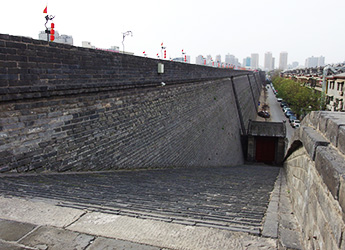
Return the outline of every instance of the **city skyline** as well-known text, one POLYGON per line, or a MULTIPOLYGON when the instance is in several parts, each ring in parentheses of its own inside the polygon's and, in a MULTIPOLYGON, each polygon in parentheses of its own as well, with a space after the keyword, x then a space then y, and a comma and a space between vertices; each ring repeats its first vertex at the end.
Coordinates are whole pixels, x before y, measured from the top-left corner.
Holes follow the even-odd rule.
POLYGON ((261 2, 250 0, 245 3, 222 0, 210 3, 204 0, 196 1, 157 1, 159 0, 117 2, 106 0, 95 2, 56 0, 44 0, 30 1, 19 0, 5 2, 0 11, 0 33, 22 36, 26 36, 38 39, 38 33, 44 29, 45 20, 43 10, 47 4, 48 14, 54 16, 55 29, 61 33, 73 36, 74 46, 81 46, 83 41, 88 41, 98 48, 109 48, 116 45, 122 50, 123 32, 132 31, 134 37, 128 36, 124 41, 126 50, 142 57, 144 50, 148 57, 155 58, 159 52, 162 41, 167 48, 167 56, 172 58, 181 57, 182 48, 193 60, 199 55, 221 55, 223 59, 228 52, 238 58, 240 62, 245 58, 253 53, 259 54, 259 65, 264 66, 264 54, 269 50, 279 63, 279 53, 286 50, 289 55, 288 65, 295 61, 302 65, 308 57, 321 55, 325 57, 325 63, 336 63, 345 61, 345 55, 342 51, 345 43, 345 35, 339 32, 340 24, 345 23, 345 17, 342 12, 345 7, 345 1, 330 0, 329 6, 338 6, 329 11, 324 8, 324 3, 318 0, 308 0, 302 1, 292 0, 287 3, 282 0, 265 0, 261 2), (327 20, 332 20, 332 25, 328 24, 327 20), (327 34, 337 34, 336 38, 327 34), (319 31, 325 31, 324 35, 319 31))
MULTIPOLYGON (((243 61, 243 64, 239 63, 239 59, 235 56, 229 53, 226 54, 224 60, 222 60, 222 56, 218 54, 215 57, 215 61, 212 56, 213 55, 208 55, 205 57, 202 55, 197 56, 194 63, 199 65, 216 66, 222 66, 216 63, 223 63, 227 66, 237 67, 247 67, 253 69, 271 70, 276 69, 275 64, 275 58, 269 50, 264 56, 264 64, 262 65, 259 64, 259 60, 260 56, 256 53, 252 53, 250 59, 249 65, 243 61)), ((303 65, 300 66, 299 62, 295 61, 288 65, 288 53, 284 51, 285 52, 280 52, 279 61, 279 65, 278 69, 284 70, 299 67, 303 67, 303 65)), ((321 56, 317 57, 312 56, 305 59, 304 67, 317 67, 325 65, 325 57, 321 56)), ((55 33, 55 38, 54 42, 63 43, 73 45, 73 36, 63 35, 60 36, 58 30, 55 33)), ((164 59, 191 63, 191 58, 189 54, 184 56, 189 59, 184 59, 184 57, 170 58, 164 58, 164 59)), ((97 49, 101 49, 91 45, 91 42, 87 41, 82 41, 82 47, 97 49)), ((41 31, 38 36, 39 36, 39 40, 46 40, 47 38, 45 31, 41 31)), ((103 49, 116 52, 120 52, 120 48, 117 46, 112 46, 108 49, 102 48, 103 49)), ((156 58, 162 59, 158 52, 156 58)), ((242 59, 245 60, 250 57, 242 59)))

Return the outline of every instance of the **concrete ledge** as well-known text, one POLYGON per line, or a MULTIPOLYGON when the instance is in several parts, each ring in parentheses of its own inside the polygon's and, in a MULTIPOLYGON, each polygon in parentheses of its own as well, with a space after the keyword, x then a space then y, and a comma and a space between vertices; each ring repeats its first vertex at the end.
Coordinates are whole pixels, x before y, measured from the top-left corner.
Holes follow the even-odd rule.
POLYGON ((322 178, 324 182, 329 189, 335 199, 338 201, 339 197, 340 177, 345 174, 344 158, 332 147, 318 147, 316 150, 315 166, 317 170, 322 178))
POLYGON ((318 129, 318 124, 321 113, 322 112, 312 112, 304 118, 301 123, 301 126, 310 126, 316 128, 314 129, 318 129))
POLYGON ((328 118, 326 122, 327 125, 325 130, 323 131, 321 130, 322 133, 325 134, 327 139, 336 147, 338 147, 339 130, 341 126, 345 126, 345 113, 341 113, 337 114, 332 113, 327 115, 328 118))
POLYGON ((329 141, 328 141, 319 133, 314 129, 309 127, 301 127, 299 131, 300 133, 300 139, 302 142, 307 151, 311 158, 311 159, 315 160, 315 153, 318 146, 325 146, 329 145, 329 141))
POLYGON ((339 127, 338 140, 338 146, 337 144, 339 151, 343 154, 345 154, 345 126, 341 126, 339 127))
POLYGON ((306 126, 312 127, 319 131, 323 134, 330 143, 336 147, 338 147, 341 152, 345 152, 345 143, 339 144, 340 134, 341 128, 344 128, 345 124, 345 113, 325 111, 313 111, 307 116, 306 116, 301 125, 306 126))
POLYGON ((289 184, 291 191, 294 213, 298 214, 299 221, 303 234, 303 243, 307 249, 345 249, 345 242, 343 238, 345 217, 345 123, 345 113, 320 111, 318 112, 312 112, 304 118, 299 129, 295 133, 286 155, 284 165, 288 172, 289 184), (304 170, 304 174, 300 175, 302 167, 304 170))

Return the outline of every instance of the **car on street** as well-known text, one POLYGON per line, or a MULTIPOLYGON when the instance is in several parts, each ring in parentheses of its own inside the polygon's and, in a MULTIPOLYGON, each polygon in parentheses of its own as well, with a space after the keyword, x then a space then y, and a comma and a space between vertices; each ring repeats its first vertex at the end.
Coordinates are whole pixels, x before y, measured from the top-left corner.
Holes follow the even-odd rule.
POLYGON ((283 107, 283 109, 282 109, 284 113, 284 115, 287 111, 291 111, 291 108, 287 107, 283 107))
POLYGON ((291 124, 291 125, 293 128, 297 128, 300 127, 300 121, 298 120, 294 120, 291 124))
POLYGON ((282 101, 280 105, 282 108, 286 106, 288 106, 288 104, 284 101, 282 101))
POLYGON ((295 120, 297 120, 297 117, 293 115, 292 114, 289 118, 289 122, 291 123, 295 120))
POLYGON ((282 98, 277 98, 277 101, 280 102, 282 101, 282 98))
POLYGON ((262 110, 263 111, 259 111, 258 114, 259 116, 265 118, 269 118, 270 116, 269 112, 262 110))
POLYGON ((295 115, 295 113, 291 111, 287 111, 286 113, 285 111, 285 116, 288 118, 293 115, 294 117, 295 115))

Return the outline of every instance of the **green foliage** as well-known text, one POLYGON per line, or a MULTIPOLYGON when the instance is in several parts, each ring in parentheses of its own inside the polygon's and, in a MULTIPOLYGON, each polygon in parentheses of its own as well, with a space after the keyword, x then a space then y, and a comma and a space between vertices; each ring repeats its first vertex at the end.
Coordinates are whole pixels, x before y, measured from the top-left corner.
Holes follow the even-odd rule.
POLYGON ((321 94, 313 89, 302 86, 298 83, 292 80, 279 77, 275 77, 273 80, 273 84, 275 88, 278 92, 279 96, 288 103, 291 108, 296 114, 298 117, 305 116, 309 112, 315 110, 320 110, 321 94))

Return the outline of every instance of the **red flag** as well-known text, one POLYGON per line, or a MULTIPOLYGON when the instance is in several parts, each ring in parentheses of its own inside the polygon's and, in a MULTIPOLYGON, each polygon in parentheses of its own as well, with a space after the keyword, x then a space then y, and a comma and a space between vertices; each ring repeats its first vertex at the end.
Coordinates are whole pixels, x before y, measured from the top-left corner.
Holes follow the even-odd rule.
POLYGON ((46 6, 43 12, 43 13, 47 13, 47 6, 46 6))

